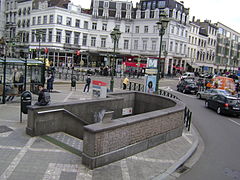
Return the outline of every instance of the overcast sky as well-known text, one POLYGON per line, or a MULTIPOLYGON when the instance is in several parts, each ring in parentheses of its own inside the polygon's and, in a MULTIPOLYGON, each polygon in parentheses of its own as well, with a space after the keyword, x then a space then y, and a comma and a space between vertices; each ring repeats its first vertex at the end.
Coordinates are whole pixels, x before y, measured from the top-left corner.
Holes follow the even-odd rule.
MULTIPOLYGON (((189 6, 190 10, 190 17, 195 16, 197 20, 198 19, 204 20, 206 19, 210 20, 215 23, 216 22, 220 22, 229 27, 240 33, 240 4, 240 0, 184 0, 184 6, 188 8, 189 6)), ((90 8, 90 6, 91 0, 70 0, 75 4, 81 5, 84 8, 90 8)), ((140 0, 133 0, 133 2, 134 6, 136 5, 134 4, 140 0)))

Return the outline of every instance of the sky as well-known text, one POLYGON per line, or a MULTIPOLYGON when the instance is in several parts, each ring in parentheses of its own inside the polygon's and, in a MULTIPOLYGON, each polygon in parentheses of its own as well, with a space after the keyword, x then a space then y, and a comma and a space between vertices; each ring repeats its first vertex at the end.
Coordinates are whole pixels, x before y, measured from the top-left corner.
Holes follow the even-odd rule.
MULTIPOLYGON (((240 4, 240 0, 182 0, 184 1, 184 5, 186 8, 190 8, 190 21, 192 18, 192 16, 195 16, 195 19, 199 19, 202 21, 208 19, 206 20, 211 20, 212 23, 220 22, 223 24, 240 33, 240 4)), ((70 0, 75 4, 80 5, 84 8, 90 8, 90 6, 91 0, 70 0)), ((139 0, 134 0, 132 1, 135 7, 136 2, 139 2, 139 0)))

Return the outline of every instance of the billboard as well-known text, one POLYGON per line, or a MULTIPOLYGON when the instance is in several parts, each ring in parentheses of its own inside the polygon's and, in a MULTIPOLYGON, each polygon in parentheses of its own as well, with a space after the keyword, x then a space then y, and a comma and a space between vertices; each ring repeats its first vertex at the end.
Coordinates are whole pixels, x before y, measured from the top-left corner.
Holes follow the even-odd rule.
POLYGON ((156 76, 150 75, 152 76, 146 76, 145 87, 145 92, 147 93, 151 93, 155 92, 156 82, 156 76))

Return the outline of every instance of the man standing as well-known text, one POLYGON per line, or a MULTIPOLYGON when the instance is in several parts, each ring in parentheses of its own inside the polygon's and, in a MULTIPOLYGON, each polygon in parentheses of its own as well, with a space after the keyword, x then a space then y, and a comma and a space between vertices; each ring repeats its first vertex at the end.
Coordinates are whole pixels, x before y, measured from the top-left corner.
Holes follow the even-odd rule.
POLYGON ((86 90, 86 88, 88 93, 89 91, 89 89, 91 81, 90 75, 88 75, 86 81, 85 88, 84 86, 84 91, 83 92, 87 91, 86 90))

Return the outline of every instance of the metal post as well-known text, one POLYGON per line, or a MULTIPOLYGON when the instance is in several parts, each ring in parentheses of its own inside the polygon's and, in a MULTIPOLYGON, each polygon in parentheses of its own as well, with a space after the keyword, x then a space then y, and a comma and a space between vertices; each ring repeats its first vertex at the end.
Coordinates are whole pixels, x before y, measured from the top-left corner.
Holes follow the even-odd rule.
POLYGON ((2 103, 5 104, 6 96, 5 98, 6 95, 6 91, 5 93, 6 89, 6 60, 7 48, 5 43, 5 54, 3 64, 3 92, 2 103))
POLYGON ((26 91, 27 87, 26 89, 27 76, 27 56, 25 59, 25 64, 24 62, 25 67, 25 71, 24 76, 25 76, 24 81, 24 91, 26 91))
MULTIPOLYGON (((111 61, 111 65, 112 71, 111 76, 110 87, 110 91, 113 92, 114 82, 114 68, 113 70, 115 58, 114 56, 114 61, 111 61)), ((116 39, 114 39, 114 55, 115 55, 116 41, 116 39)))
MULTIPOLYGON (((160 75, 161 65, 161 53, 162 39, 163 34, 160 32, 160 40, 159 55, 159 59, 157 65, 157 73, 156 84, 155 91, 158 92, 159 86, 160 75)), ((162 29, 159 30, 162 31, 162 29)))

